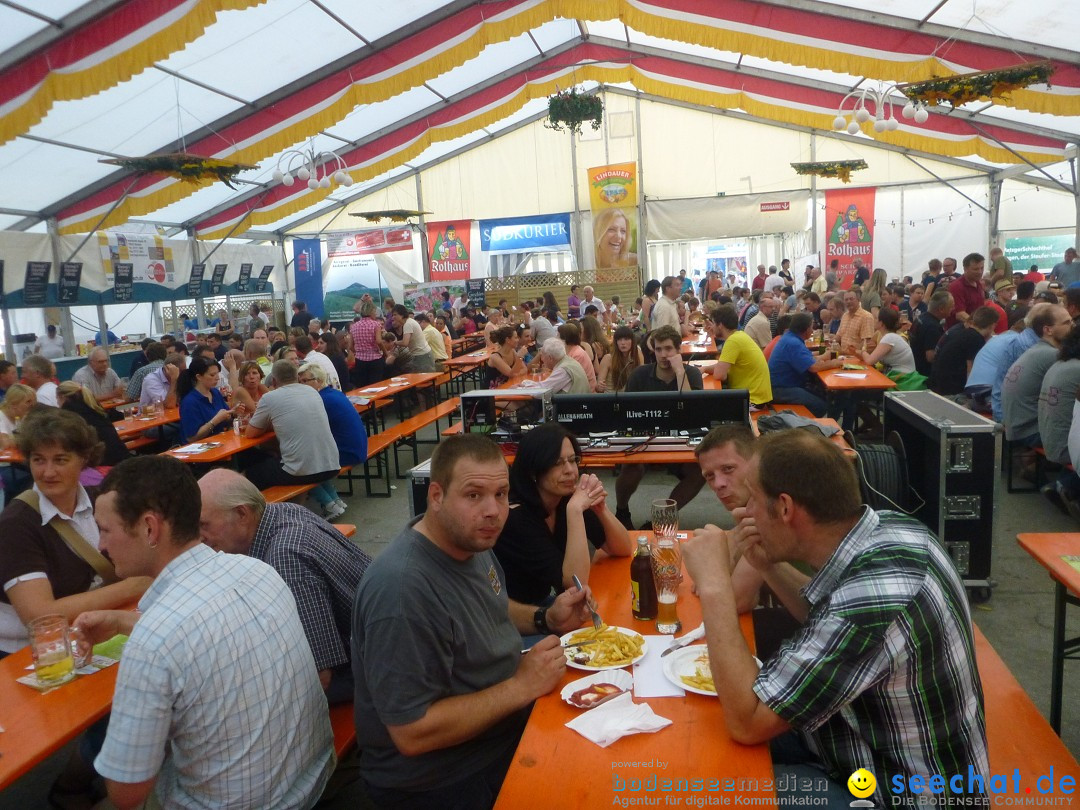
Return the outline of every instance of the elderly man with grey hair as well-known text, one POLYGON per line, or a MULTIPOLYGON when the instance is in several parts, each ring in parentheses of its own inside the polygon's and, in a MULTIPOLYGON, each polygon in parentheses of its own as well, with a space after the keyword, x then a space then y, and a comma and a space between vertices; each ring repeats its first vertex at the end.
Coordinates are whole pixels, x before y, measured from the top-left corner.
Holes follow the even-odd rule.
POLYGON ((320 396, 312 387, 298 384, 298 369, 289 360, 279 360, 273 364, 271 375, 277 386, 261 398, 245 430, 245 436, 255 438, 272 429, 276 433, 281 458, 267 455, 244 470, 247 477, 260 490, 279 485, 316 484, 336 477, 340 469, 338 452, 320 396))
POLYGON ((353 697, 353 680, 351 668, 351 615, 354 596, 371 558, 332 525, 294 503, 268 503, 252 483, 236 472, 220 468, 208 472, 199 482, 202 498, 200 528, 201 540, 216 551, 252 556, 273 567, 287 584, 296 601, 301 624, 310 645, 321 683, 331 704, 351 701, 353 697))
POLYGON ((54 379, 56 375, 56 367, 52 361, 40 355, 29 355, 23 359, 22 364, 23 382, 35 390, 37 404, 58 407, 56 396, 57 385, 54 379))
POLYGON ((125 392, 119 377, 110 366, 109 352, 100 346, 90 352, 87 365, 77 370, 71 379, 88 388, 98 401, 123 397, 125 392))
POLYGON ((560 338, 554 337, 544 341, 540 349, 539 355, 542 366, 552 371, 545 381, 545 385, 552 393, 591 394, 591 388, 580 364, 567 355, 565 344, 560 338))

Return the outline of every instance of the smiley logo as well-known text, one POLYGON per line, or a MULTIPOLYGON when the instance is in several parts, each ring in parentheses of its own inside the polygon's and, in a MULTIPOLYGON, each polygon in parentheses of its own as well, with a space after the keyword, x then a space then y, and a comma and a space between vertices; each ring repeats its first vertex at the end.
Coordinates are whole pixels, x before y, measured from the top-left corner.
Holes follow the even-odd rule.
POLYGON ((852 773, 848 780, 847 785, 851 794, 857 798, 863 799, 873 794, 876 788, 876 780, 873 774, 865 768, 862 768, 852 773))

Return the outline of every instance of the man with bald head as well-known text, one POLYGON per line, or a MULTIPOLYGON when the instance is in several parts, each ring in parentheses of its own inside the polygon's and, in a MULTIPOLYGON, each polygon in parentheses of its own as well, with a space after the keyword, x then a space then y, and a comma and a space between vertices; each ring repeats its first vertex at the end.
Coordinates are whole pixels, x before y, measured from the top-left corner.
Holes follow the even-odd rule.
POLYGON ((200 530, 201 540, 216 551, 252 556, 273 567, 292 591, 304 631, 312 650, 321 683, 331 704, 353 700, 353 683, 350 652, 353 598, 371 558, 333 526, 303 507, 293 503, 267 503, 258 489, 243 476, 233 471, 219 468, 208 472, 199 482, 202 499, 200 530))
POLYGON ((92 350, 88 357, 88 364, 74 373, 71 380, 87 387, 98 401, 109 399, 123 398, 125 393, 119 377, 110 366, 108 350, 99 347, 92 350))

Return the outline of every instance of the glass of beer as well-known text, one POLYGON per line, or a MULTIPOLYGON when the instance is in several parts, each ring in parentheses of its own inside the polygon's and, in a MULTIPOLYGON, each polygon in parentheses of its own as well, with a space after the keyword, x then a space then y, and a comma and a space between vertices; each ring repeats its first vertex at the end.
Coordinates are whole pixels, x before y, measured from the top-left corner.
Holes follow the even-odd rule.
POLYGON ((677 615, 677 607, 678 589, 681 578, 681 550, 677 540, 674 536, 662 538, 658 535, 652 554, 654 579, 657 597, 657 616, 656 621, 657 631, 662 634, 674 634, 682 628, 677 615))
POLYGON ((37 679, 40 684, 52 686, 63 684, 73 679, 75 666, 69 629, 65 617, 58 615, 48 615, 34 620, 28 624, 28 628, 32 658, 37 679))
POLYGON ((676 501, 672 499, 657 499, 652 502, 650 515, 654 534, 657 540, 668 539, 675 541, 679 526, 678 509, 676 501))

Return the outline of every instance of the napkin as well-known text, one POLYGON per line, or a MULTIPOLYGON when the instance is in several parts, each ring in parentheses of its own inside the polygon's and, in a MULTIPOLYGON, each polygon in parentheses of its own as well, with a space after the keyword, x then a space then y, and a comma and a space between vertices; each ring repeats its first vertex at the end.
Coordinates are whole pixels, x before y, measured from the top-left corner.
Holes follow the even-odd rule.
POLYGON ((643 659, 633 666, 634 695, 639 698, 679 696, 685 696, 685 690, 673 683, 665 674, 663 670, 665 660, 660 655, 675 641, 671 635, 650 635, 645 637, 649 647, 643 659))
POLYGON ((671 720, 656 715, 647 704, 635 704, 629 692, 580 715, 565 725, 601 747, 606 747, 621 737, 636 733, 653 733, 671 724, 671 720))

